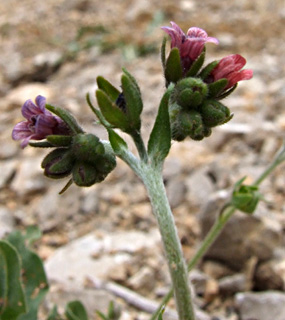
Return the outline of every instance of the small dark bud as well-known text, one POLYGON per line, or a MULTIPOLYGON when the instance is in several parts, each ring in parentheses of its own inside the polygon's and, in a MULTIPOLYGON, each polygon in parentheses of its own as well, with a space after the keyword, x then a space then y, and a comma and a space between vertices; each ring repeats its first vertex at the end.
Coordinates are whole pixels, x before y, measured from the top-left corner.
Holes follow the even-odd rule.
POLYGON ((215 100, 206 100, 200 108, 200 110, 203 120, 204 124, 208 127, 214 127, 225 123, 229 121, 232 117, 229 108, 225 106, 219 102, 215 100))
POLYGON ((196 78, 186 78, 179 81, 173 91, 171 98, 170 98, 172 102, 175 102, 185 109, 195 109, 203 102, 206 97, 208 93, 208 88, 206 84, 200 79, 196 78))
POLYGON ((125 113, 126 113, 126 101, 123 93, 120 93, 118 97, 115 102, 116 105, 125 113))
POLYGON ((44 170, 44 174, 48 177, 55 179, 60 179, 65 177, 69 175, 70 174, 75 161, 75 160, 70 150, 71 149, 61 148, 57 148, 48 154, 43 160, 41 165, 44 170))

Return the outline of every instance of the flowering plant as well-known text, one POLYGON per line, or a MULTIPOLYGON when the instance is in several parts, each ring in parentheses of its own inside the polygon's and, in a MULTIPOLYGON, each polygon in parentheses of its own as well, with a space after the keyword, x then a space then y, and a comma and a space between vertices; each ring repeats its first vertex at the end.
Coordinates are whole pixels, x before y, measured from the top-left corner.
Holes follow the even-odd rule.
MULTIPOLYGON (((205 31, 196 27, 190 28, 186 35, 175 22, 171 22, 172 27, 161 27, 171 38, 170 52, 166 58, 166 38, 162 42, 161 55, 166 88, 160 103, 153 128, 146 147, 141 135, 141 115, 143 104, 140 89, 134 77, 124 68, 121 80, 121 89, 116 88, 107 80, 100 75, 97 79, 98 88, 96 92, 98 108, 93 105, 88 94, 87 103, 109 135, 109 141, 100 140, 97 136, 85 132, 70 113, 64 109, 47 104, 45 97, 36 96, 36 105, 30 99, 23 104, 22 113, 27 120, 16 125, 12 134, 13 140, 22 140, 21 147, 29 146, 54 149, 41 161, 45 176, 54 179, 70 178, 61 192, 65 192, 72 183, 85 188, 102 181, 116 167, 116 157, 122 158, 137 175, 146 187, 159 228, 171 277, 173 287, 163 300, 161 306, 152 317, 162 319, 163 308, 174 293, 179 320, 196 320, 187 274, 205 253, 236 209, 249 214, 253 213, 261 197, 258 191, 258 186, 273 169, 285 159, 285 147, 264 174, 251 186, 245 186, 242 179, 236 185, 231 199, 223 210, 199 249, 187 266, 184 260, 181 247, 173 217, 165 190, 162 175, 163 164, 171 147, 171 140, 182 141, 186 139, 201 140, 210 136, 214 127, 222 125, 232 119, 231 110, 220 101, 233 92, 239 81, 250 79, 253 74, 252 70, 242 69, 247 61, 238 54, 228 56, 204 66, 206 50, 205 43, 219 44, 215 37, 209 37, 205 31), (119 129, 131 136, 138 150, 139 158, 130 151, 126 142, 114 129, 119 129)), ((42 274, 36 285, 27 281, 26 286, 31 285, 41 296, 37 301, 25 299, 20 277, 20 261, 12 244, 18 241, 0 241, 0 254, 7 263, 13 258, 14 264, 8 272, 0 273, 7 283, 12 281, 11 274, 15 275, 16 290, 14 294, 6 290, 0 290, 0 298, 6 303, 0 304, 1 320, 26 319, 25 315, 36 317, 38 306, 47 289, 46 280, 42 274), (46 283, 42 288, 38 283, 46 283), (18 307, 12 308, 17 301, 18 307)), ((83 306, 78 301, 68 305, 66 316, 69 320, 73 319, 86 320, 87 316, 83 306)), ((53 309, 48 320, 59 319, 57 311, 53 309)), ((103 319, 110 319, 105 315, 100 314, 103 319)), ((21 248, 23 256, 28 253, 21 248)), ((18 234, 19 241, 24 241, 18 234)))

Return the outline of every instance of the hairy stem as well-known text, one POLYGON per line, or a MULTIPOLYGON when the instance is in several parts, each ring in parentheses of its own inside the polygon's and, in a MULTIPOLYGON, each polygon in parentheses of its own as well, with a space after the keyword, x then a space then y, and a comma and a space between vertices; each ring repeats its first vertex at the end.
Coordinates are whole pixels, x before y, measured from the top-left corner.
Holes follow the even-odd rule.
POLYGON ((144 166, 144 170, 143 180, 148 192, 151 201, 152 207, 158 223, 167 259, 173 286, 173 288, 178 314, 180 320, 194 320, 195 318, 191 296, 186 265, 183 257, 181 245, 178 236, 174 220, 166 194, 160 170, 148 166, 144 166))

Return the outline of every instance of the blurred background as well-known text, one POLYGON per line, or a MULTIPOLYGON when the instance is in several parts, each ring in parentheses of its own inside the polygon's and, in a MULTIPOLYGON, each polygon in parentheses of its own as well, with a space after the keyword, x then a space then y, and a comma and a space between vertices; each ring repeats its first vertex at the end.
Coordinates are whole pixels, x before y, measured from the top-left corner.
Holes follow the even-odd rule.
MULTIPOLYGON (((224 196, 238 179, 247 176, 247 183, 252 182, 262 172, 281 145, 285 130, 285 44, 283 37, 285 18, 285 6, 282 0, 197 1, 179 0, 152 1, 148 0, 49 0, 43 1, 25 0, 0 0, 0 129, 0 236, 15 229, 23 229, 30 224, 38 224, 44 235, 35 249, 46 262, 47 272, 54 286, 46 304, 47 309, 53 301, 60 302, 73 294, 88 299, 90 315, 97 308, 106 308, 109 300, 115 299, 112 294, 90 288, 87 295, 84 288, 87 275, 119 283, 151 299, 159 299, 170 283, 155 223, 145 191, 138 178, 120 160, 117 167, 104 182, 87 189, 80 189, 73 186, 63 195, 57 195, 66 182, 46 179, 42 174, 40 163, 47 151, 28 148, 21 150, 18 142, 12 141, 11 132, 14 125, 22 119, 21 106, 28 99, 33 99, 40 94, 47 98, 48 103, 67 108, 77 117, 84 128, 103 139, 107 137, 105 130, 94 123, 95 117, 84 102, 87 91, 94 97, 97 76, 102 75, 116 86, 120 85, 121 68, 126 67, 137 79, 144 97, 143 134, 146 141, 150 131, 164 87, 159 51, 164 32, 159 28, 174 20, 185 32, 192 26, 203 28, 211 36, 219 39, 220 45, 207 44, 207 62, 234 53, 239 53, 247 59, 246 67, 254 70, 254 79, 240 83, 236 92, 223 102, 235 113, 233 120, 228 124, 213 130, 212 136, 200 142, 187 140, 173 145, 164 170, 166 187, 178 227, 185 255, 189 259, 224 200, 224 196)), ((259 320, 272 319, 266 315, 248 314, 244 305, 249 298, 245 294, 237 299, 237 292, 258 291, 269 293, 273 290, 284 291, 285 271, 284 233, 285 227, 285 181, 283 164, 261 187, 269 203, 261 203, 254 217, 237 215, 234 221, 197 269, 192 279, 195 284, 198 306, 219 319, 244 320, 254 316, 259 320)), ((125 319, 144 318, 146 313, 128 306, 121 302, 125 319)), ((260 308, 258 299, 253 294, 251 306, 256 304, 256 313, 260 308)), ((285 309, 283 297, 279 305, 285 309)))

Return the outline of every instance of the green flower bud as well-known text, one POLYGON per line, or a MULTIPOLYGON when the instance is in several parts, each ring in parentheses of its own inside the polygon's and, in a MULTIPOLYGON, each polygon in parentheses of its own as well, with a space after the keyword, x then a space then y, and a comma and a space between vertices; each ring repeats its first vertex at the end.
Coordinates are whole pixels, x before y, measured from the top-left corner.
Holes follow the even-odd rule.
POLYGON ((88 162, 92 163, 97 161, 98 157, 99 156, 104 154, 105 150, 104 145, 100 142, 99 138, 92 134, 79 134, 73 137, 73 139, 72 148, 71 148, 74 155, 78 161, 84 162, 88 162))
POLYGON ((194 110, 186 111, 181 109, 176 116, 175 121, 171 122, 172 138, 173 140, 180 141, 184 140, 188 136, 195 140, 201 140, 205 137, 209 136, 211 133, 211 129, 206 127, 203 123, 200 113, 194 110))
POLYGON ((69 175, 70 174, 75 161, 75 160, 70 149, 62 148, 57 148, 48 154, 44 159, 41 165, 44 170, 44 174, 48 177, 55 179, 60 179, 65 177, 69 175))
POLYGON ((229 108, 225 106, 219 102, 215 100, 206 100, 200 108, 200 110, 204 124, 208 127, 214 127, 225 123, 229 121, 233 116, 230 112, 229 108))
POLYGON ((206 97, 208 93, 208 88, 206 84, 200 79, 196 78, 186 78, 179 81, 176 86, 171 96, 171 101, 179 104, 182 108, 187 109, 195 109, 203 102, 206 97))
POLYGON ((108 173, 103 173, 98 171, 95 166, 89 163, 85 163, 79 162, 74 165, 74 166, 72 170, 72 174, 73 180, 75 184, 81 187, 87 187, 91 186, 96 183, 100 182, 104 180, 108 173))

